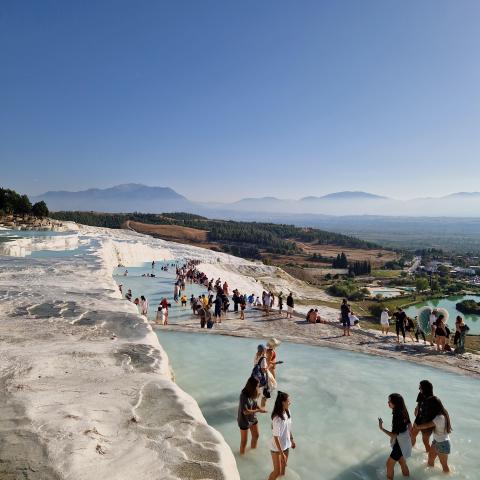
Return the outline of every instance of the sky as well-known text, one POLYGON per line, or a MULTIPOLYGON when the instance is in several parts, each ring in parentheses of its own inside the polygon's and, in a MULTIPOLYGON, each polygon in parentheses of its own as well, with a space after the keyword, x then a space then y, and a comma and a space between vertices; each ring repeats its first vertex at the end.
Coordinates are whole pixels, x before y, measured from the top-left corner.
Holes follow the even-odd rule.
POLYGON ((394 1, 178 0, 86 0, 79 2, 60 0, 1 0, 0 11, 0 185, 31 195, 51 190, 79 190, 133 182, 171 188, 195 201, 231 201, 246 197, 271 196, 294 198, 346 190, 361 190, 393 197, 439 196, 451 192, 480 190, 480 2, 476 0, 401 0, 394 1))

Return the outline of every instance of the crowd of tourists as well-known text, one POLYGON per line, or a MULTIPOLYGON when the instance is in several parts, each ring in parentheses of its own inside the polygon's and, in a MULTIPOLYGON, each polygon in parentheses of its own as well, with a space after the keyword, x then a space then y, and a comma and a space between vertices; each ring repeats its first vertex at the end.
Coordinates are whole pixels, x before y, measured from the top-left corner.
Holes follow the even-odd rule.
MULTIPOLYGON (((292 431, 291 398, 287 393, 278 390, 276 368, 284 362, 278 360, 276 350, 280 342, 273 337, 265 344, 258 345, 253 361, 253 367, 239 398, 237 421, 240 432, 240 454, 245 455, 250 433, 250 449, 256 449, 260 434, 257 414, 268 414, 267 402, 276 394, 271 414, 271 435, 270 448, 272 467, 268 480, 274 480, 284 475, 288 464, 289 451, 296 448, 292 431)), ((427 380, 421 380, 412 422, 403 397, 397 393, 389 394, 388 405, 392 411, 392 427, 387 430, 382 419, 378 419, 378 428, 390 438, 391 452, 386 463, 387 479, 393 479, 395 465, 399 463, 403 476, 409 476, 407 461, 419 434, 428 455, 428 465, 433 466, 437 457, 444 472, 449 473, 448 458, 450 451, 450 434, 452 430, 449 414, 438 397, 433 394, 433 385, 427 380)), ((233 312, 240 314, 240 319, 244 319, 246 309, 261 309, 264 316, 269 316, 276 303, 278 313, 282 314, 286 302, 286 317, 292 319, 295 303, 291 292, 285 298, 281 291, 277 296, 271 291, 264 290, 261 297, 252 293, 248 295, 230 287, 226 281, 211 279, 197 268, 199 261, 191 260, 181 266, 177 264, 162 266, 162 270, 175 267, 176 275, 173 290, 173 301, 186 309, 189 302, 192 313, 200 318, 200 328, 212 328, 215 323, 221 323, 233 303, 233 312), (187 298, 186 287, 190 282, 205 286, 207 293, 187 298)), ((386 307, 382 312, 380 320, 383 334, 388 334, 391 320, 395 321, 395 327, 398 343, 401 334, 405 343, 407 332, 412 340, 422 338, 425 344, 430 334, 430 343, 440 351, 447 351, 451 334, 441 313, 434 310, 431 315, 429 332, 424 331, 417 317, 412 319, 399 307, 392 317, 386 307)), ((340 306, 340 318, 343 328, 343 335, 349 336, 352 328, 359 325, 360 321, 345 298, 340 306)), ((468 329, 461 317, 457 317, 454 344, 459 348, 464 348, 465 335, 468 329)), ((157 308, 156 322, 164 325, 168 324, 168 311, 172 304, 164 297, 157 308)), ((148 311, 148 302, 143 295, 132 300, 132 293, 129 289, 124 297, 138 305, 140 313, 146 316, 148 311)), ((317 309, 310 309, 305 318, 310 323, 324 323, 317 309)))
POLYGON ((451 331, 448 325, 444 314, 433 309, 429 317, 428 329, 424 328, 418 316, 414 318, 409 317, 401 307, 398 307, 391 317, 388 308, 384 308, 380 317, 380 322, 383 334, 389 334, 390 320, 394 320, 397 343, 400 343, 400 334, 403 339, 403 343, 406 343, 407 333, 412 342, 419 342, 421 337, 425 345, 427 344, 427 337, 430 337, 430 345, 435 347, 437 351, 444 352, 465 353, 465 338, 469 330, 462 317, 458 315, 455 321, 455 331, 453 337, 451 331), (453 338, 453 345, 450 344, 453 338))

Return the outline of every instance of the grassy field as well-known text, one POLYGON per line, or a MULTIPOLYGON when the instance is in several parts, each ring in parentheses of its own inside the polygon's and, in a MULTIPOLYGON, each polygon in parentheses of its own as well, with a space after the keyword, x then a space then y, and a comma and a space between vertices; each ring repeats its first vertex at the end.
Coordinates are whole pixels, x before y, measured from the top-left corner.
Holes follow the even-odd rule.
POLYGON ((319 244, 315 242, 311 243, 300 242, 296 241, 297 244, 305 253, 309 258, 315 254, 325 257, 335 257, 343 252, 348 257, 349 261, 369 261, 373 268, 380 267, 389 261, 396 260, 399 256, 394 252, 389 250, 379 249, 372 249, 352 248, 327 244, 319 244))
POLYGON ((377 278, 382 279, 390 279, 399 277, 401 274, 402 270, 372 270, 371 275, 377 278))
POLYGON ((163 239, 187 243, 191 243, 197 245, 201 244, 203 246, 208 244, 207 239, 207 231, 193 228, 174 225, 157 225, 141 223, 140 222, 128 221, 126 226, 140 233, 157 236, 163 239))

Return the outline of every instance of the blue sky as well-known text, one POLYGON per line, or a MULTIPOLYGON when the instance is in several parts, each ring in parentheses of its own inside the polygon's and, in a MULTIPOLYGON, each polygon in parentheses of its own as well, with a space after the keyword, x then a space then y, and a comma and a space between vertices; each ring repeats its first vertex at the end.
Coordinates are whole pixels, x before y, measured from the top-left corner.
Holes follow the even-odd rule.
POLYGON ((32 1, 3 0, 0 5, 0 184, 31 194, 60 189, 75 190, 133 182, 170 187, 195 200, 235 200, 243 197, 271 195, 293 198, 342 190, 362 190, 402 198, 479 189, 480 163, 480 4, 477 0, 327 1, 242 0, 148 1, 32 1))

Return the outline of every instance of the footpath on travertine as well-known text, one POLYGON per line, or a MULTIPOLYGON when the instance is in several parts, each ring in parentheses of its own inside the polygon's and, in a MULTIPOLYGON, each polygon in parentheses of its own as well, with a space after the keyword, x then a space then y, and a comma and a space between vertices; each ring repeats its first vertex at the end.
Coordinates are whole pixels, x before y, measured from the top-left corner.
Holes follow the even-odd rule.
POLYGON ((278 310, 272 311, 268 317, 259 309, 248 309, 245 315, 245 320, 240 320, 240 314, 230 311, 221 323, 216 323, 212 329, 200 328, 200 320, 198 316, 192 315, 191 320, 165 326, 153 324, 155 330, 165 330, 191 332, 205 334, 214 334, 253 338, 266 338, 274 337, 282 341, 337 348, 414 362, 420 364, 480 378, 480 356, 469 353, 462 355, 455 355, 451 353, 439 353, 429 344, 413 342, 407 337, 407 343, 397 343, 395 334, 383 335, 375 330, 367 330, 356 327, 352 329, 351 336, 343 336, 343 328, 337 319, 339 315, 332 315, 332 309, 328 309, 328 323, 307 323, 303 314, 295 313, 292 319, 286 317, 285 313, 279 314, 278 310))

